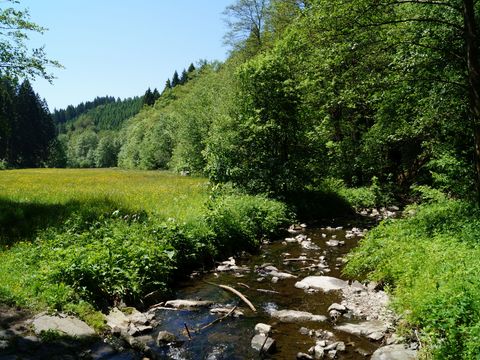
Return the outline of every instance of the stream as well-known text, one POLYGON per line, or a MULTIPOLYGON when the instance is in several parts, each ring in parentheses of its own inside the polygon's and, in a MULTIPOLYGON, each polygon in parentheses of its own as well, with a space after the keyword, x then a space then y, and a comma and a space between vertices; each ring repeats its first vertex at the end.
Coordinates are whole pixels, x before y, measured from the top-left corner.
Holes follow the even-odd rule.
MULTIPOLYGON (((342 302, 342 291, 325 292, 300 289, 294 285, 307 276, 323 275, 351 281, 342 275, 343 258, 358 242, 364 234, 363 223, 361 229, 353 228, 355 224, 346 222, 342 227, 337 224, 326 227, 307 228, 290 235, 287 241, 277 241, 262 245, 258 254, 228 260, 220 264, 214 272, 194 276, 189 280, 179 285, 173 299, 210 300, 214 305, 193 309, 170 309, 160 306, 154 310, 156 319, 160 323, 153 332, 142 339, 157 357, 168 359, 258 359, 262 358, 283 359, 295 359, 299 352, 308 353, 308 349, 314 346, 321 331, 331 332, 330 338, 345 344, 345 350, 330 355, 338 359, 365 359, 381 345, 381 341, 373 341, 363 337, 336 330, 328 311, 329 305, 342 302), (255 333, 255 326, 258 322, 271 325, 270 337, 276 341, 276 350, 270 354, 261 354, 250 345, 255 333), (297 310, 328 317, 327 321, 317 322, 308 321, 283 322, 271 316, 277 310, 297 310), (233 308, 235 306, 245 314, 239 317, 229 316, 201 331, 195 331, 222 316, 209 313, 213 307, 233 308), (221 284, 235 288, 248 298, 258 311, 253 313, 237 296, 212 284, 221 284), (156 341, 159 331, 168 331, 177 337, 176 346, 158 346, 156 341), (282 274, 293 275, 296 277, 283 278, 282 274), (186 328, 190 329, 190 340, 186 328), (313 334, 317 329, 317 337, 313 334)), ((339 320, 351 323, 359 322, 357 317, 339 320)))

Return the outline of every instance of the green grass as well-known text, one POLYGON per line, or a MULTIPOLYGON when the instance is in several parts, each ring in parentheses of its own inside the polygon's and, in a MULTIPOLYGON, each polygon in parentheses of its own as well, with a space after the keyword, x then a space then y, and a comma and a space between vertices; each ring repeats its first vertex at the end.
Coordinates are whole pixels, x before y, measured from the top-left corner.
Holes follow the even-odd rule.
POLYGON ((66 205, 73 201, 82 203, 93 202, 107 202, 119 208, 126 208, 133 212, 138 211, 146 211, 164 219, 171 217, 183 220, 195 215, 203 207, 208 195, 208 182, 205 178, 185 177, 179 176, 169 172, 110 169, 25 169, 23 170, 6 170, 0 172, 0 196, 4 199, 20 203, 50 205, 66 205))
POLYGON ((288 221, 287 210, 283 204, 260 197, 233 194, 213 195, 206 180, 201 178, 180 177, 168 172, 103 169, 85 170, 36 169, 0 171, 0 241, 2 245, 0 255, 0 301, 35 309, 64 309, 75 312, 100 327, 94 308, 105 308, 119 301, 135 304, 142 300, 144 295, 153 291, 165 294, 175 278, 187 275, 189 270, 203 266, 211 266, 215 257, 225 257, 237 251, 255 250, 262 236, 271 236, 288 221))
POLYGON ((419 329, 424 347, 424 357, 439 359, 477 359, 480 351, 480 212, 477 206, 461 201, 443 199, 437 195, 435 202, 410 208, 416 213, 401 220, 386 221, 371 231, 354 252, 346 268, 347 273, 352 276, 365 276, 373 280, 385 282, 394 295, 393 305, 399 313, 404 315, 405 327, 419 329))

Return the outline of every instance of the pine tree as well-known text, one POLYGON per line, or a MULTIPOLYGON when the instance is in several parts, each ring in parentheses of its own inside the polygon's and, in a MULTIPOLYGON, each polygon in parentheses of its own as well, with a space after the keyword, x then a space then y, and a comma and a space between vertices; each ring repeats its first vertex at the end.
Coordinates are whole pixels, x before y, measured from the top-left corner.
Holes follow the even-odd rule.
POLYGON ((180 84, 182 85, 189 81, 188 77, 188 74, 186 70, 184 69, 182 72, 180 79, 180 84))
POLYGON ((159 97, 160 99, 160 94, 158 90, 156 89, 158 88, 155 88, 152 95, 153 97, 153 102, 154 104, 159 97))
POLYGON ((171 84, 172 88, 180 84, 180 81, 179 76, 177 71, 175 71, 172 78, 171 84))
POLYGON ((172 87, 172 85, 170 79, 167 79, 164 90, 162 91, 166 91, 167 89, 171 89, 172 87))
POLYGON ((38 95, 34 92, 29 81, 25 80, 20 86, 14 103, 15 123, 13 127, 12 142, 11 147, 13 151, 11 160, 15 165, 23 167, 35 167, 39 166, 47 159, 48 155, 49 146, 55 135, 55 128, 52 119, 45 101, 41 100, 38 95))
POLYGON ((194 65, 193 64, 192 62, 188 68, 187 72, 190 74, 194 72, 196 69, 194 65))
POLYGON ((13 112, 14 89, 10 81, 6 79, 2 79, 4 80, 0 80, 0 161, 9 161, 10 154, 11 150, 11 140, 13 128, 14 116, 12 116, 13 112))
POLYGON ((149 106, 153 105, 155 101, 154 96, 150 88, 148 88, 143 97, 143 104, 149 106))

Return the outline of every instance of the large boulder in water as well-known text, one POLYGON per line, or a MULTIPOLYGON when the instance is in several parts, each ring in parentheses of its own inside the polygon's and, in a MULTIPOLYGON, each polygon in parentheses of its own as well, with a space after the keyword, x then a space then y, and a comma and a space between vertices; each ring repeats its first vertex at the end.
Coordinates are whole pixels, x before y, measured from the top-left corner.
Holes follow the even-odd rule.
POLYGON ((341 290, 349 286, 347 281, 342 280, 337 278, 326 276, 309 276, 295 284, 295 287, 298 288, 307 290, 310 289, 320 290, 324 292, 328 292, 337 290, 341 290))
POLYGON ((34 331, 38 336, 41 332, 48 331, 56 331, 69 336, 81 338, 95 336, 95 331, 89 326, 84 322, 74 317, 61 314, 53 316, 43 314, 34 318, 33 323, 34 331))
POLYGON ((318 322, 322 322, 327 320, 326 316, 320 315, 315 315, 308 312, 293 310, 282 310, 276 311, 276 310, 271 312, 271 316, 283 322, 302 322, 307 321, 318 322))
POLYGON ((354 335, 361 336, 365 336, 372 340, 377 341, 383 338, 387 329, 387 325, 380 321, 372 320, 374 321, 365 321, 357 323, 347 323, 338 325, 333 328, 338 331, 342 331, 354 335))
POLYGON ((417 359, 417 352, 413 350, 405 348, 405 346, 401 344, 395 345, 390 345, 382 347, 376 350, 372 355, 371 360, 413 360, 417 359))

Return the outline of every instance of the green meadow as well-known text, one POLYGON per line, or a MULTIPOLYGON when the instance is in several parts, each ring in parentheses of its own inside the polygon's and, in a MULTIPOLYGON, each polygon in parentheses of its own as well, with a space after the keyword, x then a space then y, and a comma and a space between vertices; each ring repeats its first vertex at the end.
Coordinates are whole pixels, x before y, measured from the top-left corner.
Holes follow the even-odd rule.
POLYGON ((147 294, 155 293, 159 297, 166 295, 174 282, 194 269, 212 266, 214 261, 240 251, 255 251, 262 237, 271 236, 290 220, 284 204, 258 196, 243 195, 232 191, 213 192, 205 178, 183 177, 168 172, 107 169, 27 169, 0 171, 0 302, 35 309, 58 309, 74 312, 85 318, 96 309, 104 309, 120 301, 132 304, 142 303, 147 294))
POLYGON ((205 178, 183 177, 164 171, 151 171, 108 169, 26 169, 22 170, 8 170, 0 172, 0 195, 1 199, 23 204, 64 205, 74 202, 95 204, 108 202, 114 207, 124 208, 133 211, 145 211, 163 218, 171 217, 185 219, 195 214, 203 207, 208 195, 208 182, 205 178))

